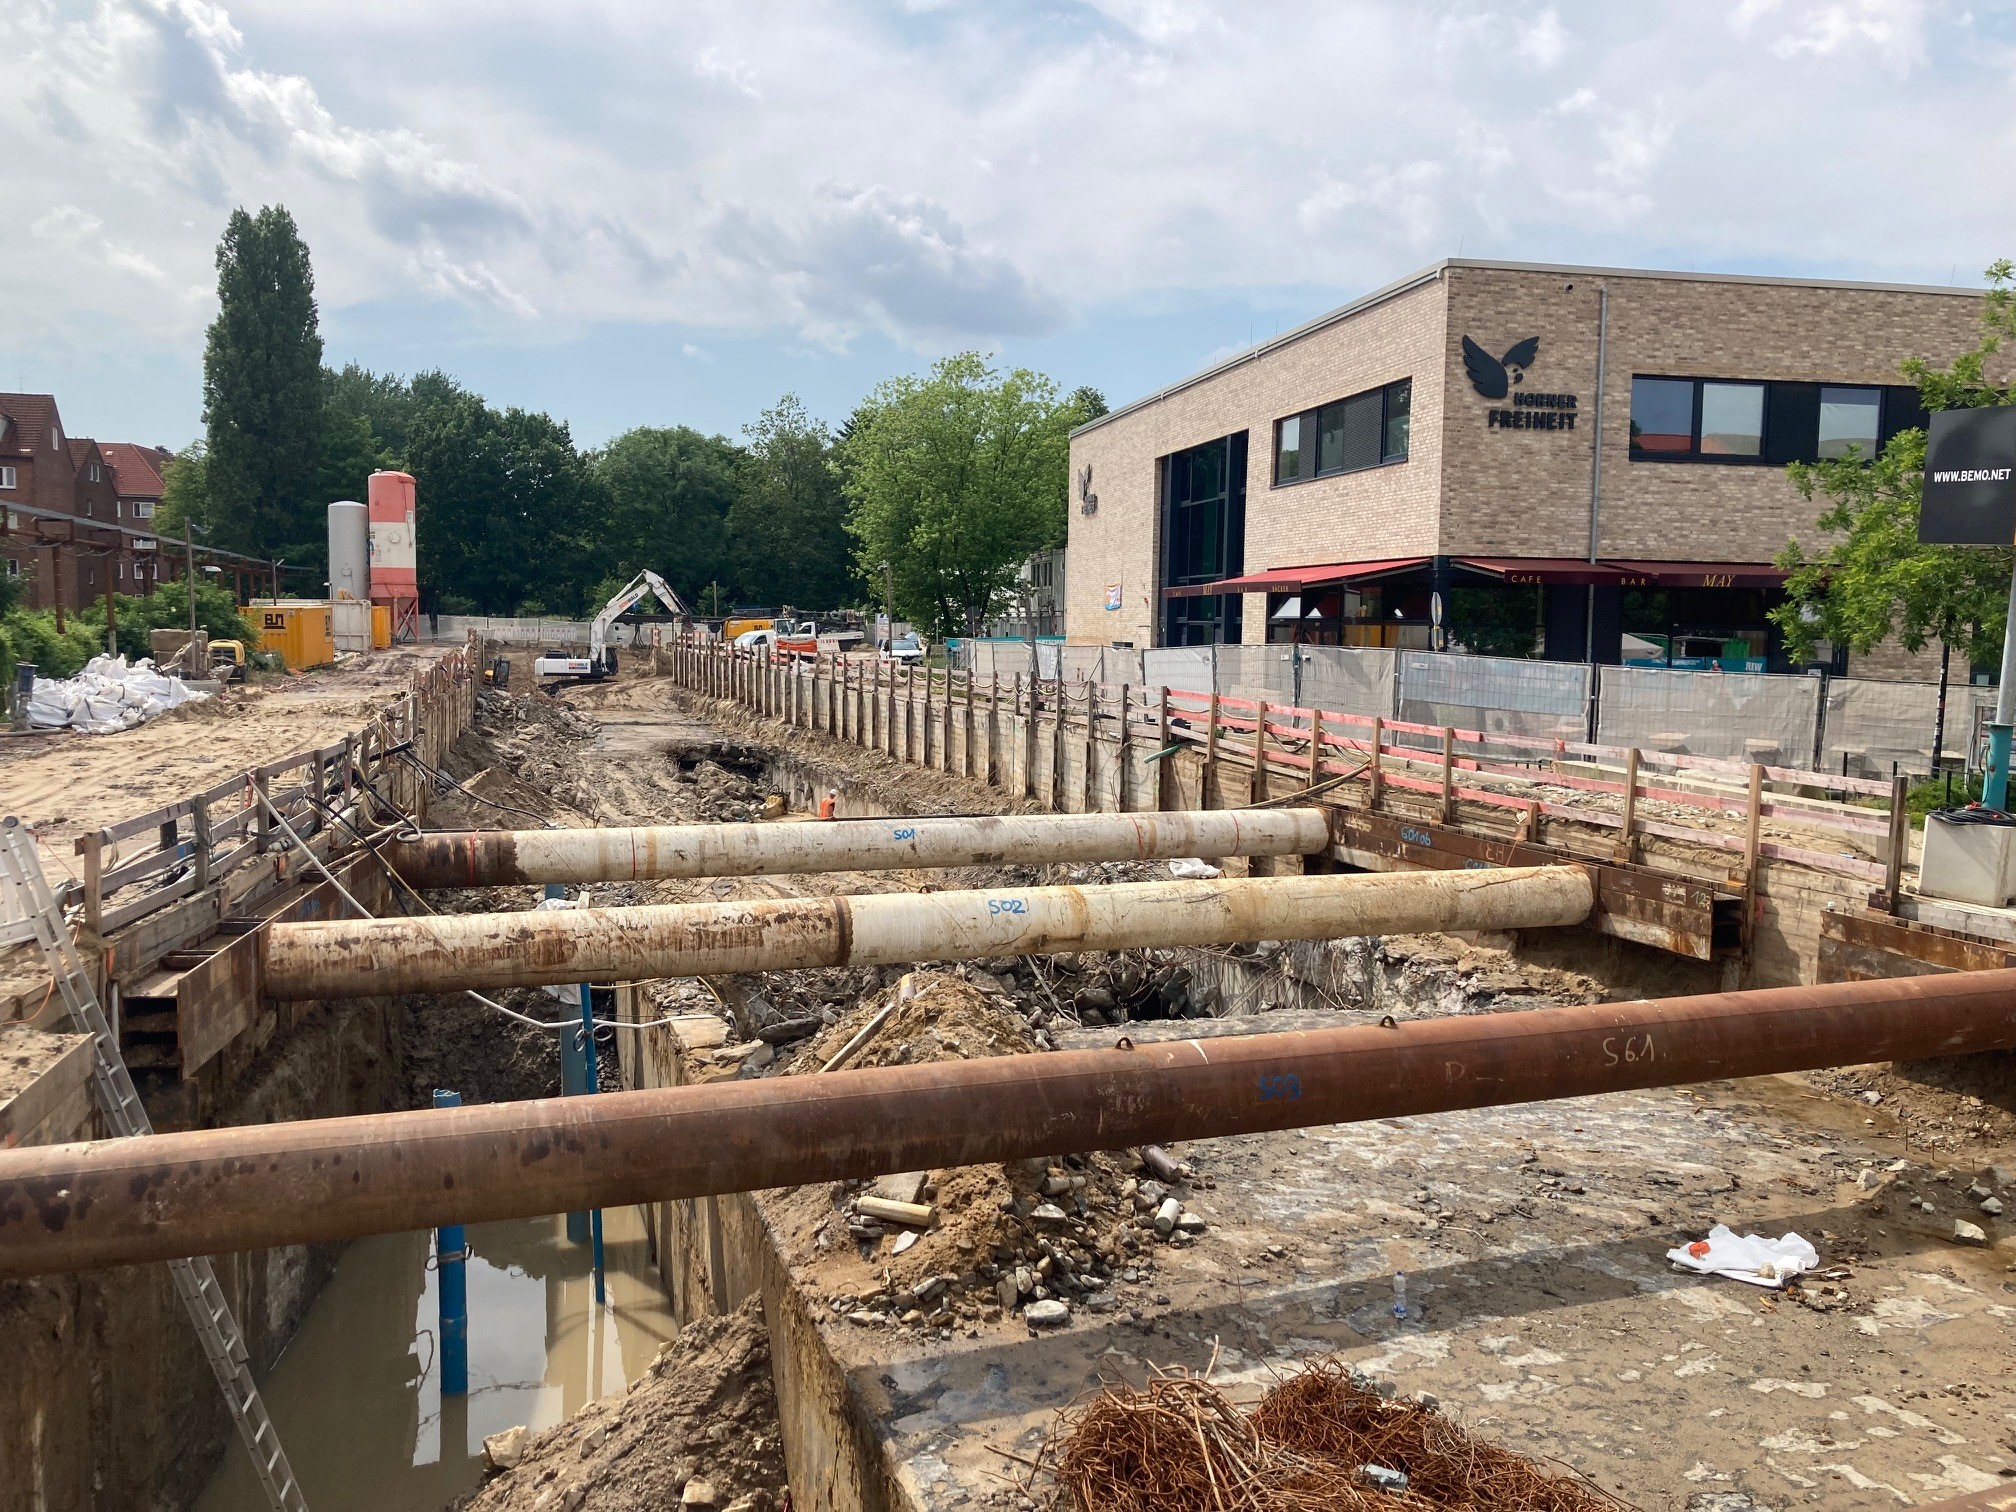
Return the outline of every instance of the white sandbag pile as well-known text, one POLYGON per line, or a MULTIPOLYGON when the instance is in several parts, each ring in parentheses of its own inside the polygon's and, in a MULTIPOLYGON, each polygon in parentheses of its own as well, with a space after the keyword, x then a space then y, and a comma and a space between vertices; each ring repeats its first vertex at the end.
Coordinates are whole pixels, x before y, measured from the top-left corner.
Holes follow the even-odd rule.
POLYGON ((152 661, 144 658, 129 665, 123 655, 94 657, 76 677, 59 680, 36 678, 28 706, 29 723, 36 728, 72 728, 88 733, 106 733, 131 728, 171 708, 211 696, 188 688, 179 678, 157 672, 152 661))

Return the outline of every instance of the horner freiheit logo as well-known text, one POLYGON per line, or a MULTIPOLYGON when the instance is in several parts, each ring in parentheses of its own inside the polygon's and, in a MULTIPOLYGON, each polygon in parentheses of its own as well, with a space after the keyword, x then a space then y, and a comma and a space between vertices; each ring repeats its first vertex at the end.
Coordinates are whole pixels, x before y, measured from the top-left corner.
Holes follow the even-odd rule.
POLYGON ((1541 338, 1534 336, 1517 342, 1499 358, 1466 334, 1461 340, 1465 369, 1476 392, 1487 400, 1511 399, 1511 408, 1493 408, 1487 411, 1487 429, 1574 431, 1577 414, 1577 396, 1571 393, 1542 393, 1521 388, 1527 372, 1537 357, 1541 338))
POLYGON ((1504 399, 1512 386, 1523 382, 1525 371, 1537 356, 1539 337, 1531 337, 1517 343, 1500 358, 1494 356, 1467 335, 1461 341, 1466 370, 1477 393, 1487 399, 1504 399))

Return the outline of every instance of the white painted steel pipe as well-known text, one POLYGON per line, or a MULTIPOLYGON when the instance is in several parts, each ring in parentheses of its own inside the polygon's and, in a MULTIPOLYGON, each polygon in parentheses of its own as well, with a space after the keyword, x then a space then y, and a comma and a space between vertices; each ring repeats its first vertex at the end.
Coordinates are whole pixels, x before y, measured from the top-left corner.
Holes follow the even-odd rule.
POLYGON ((812 873, 833 871, 1315 854, 1331 840, 1324 814, 1314 807, 1153 813, 890 818, 798 823, 686 825, 636 828, 447 832, 394 841, 381 854, 414 887, 434 888, 812 873))
POLYGON ((330 999, 514 985, 541 985, 1040 954, 1455 930, 1493 930, 1580 924, 1594 907, 1594 881, 1581 866, 1314 876, 846 896, 269 925, 264 938, 263 977, 265 994, 280 999, 330 999))

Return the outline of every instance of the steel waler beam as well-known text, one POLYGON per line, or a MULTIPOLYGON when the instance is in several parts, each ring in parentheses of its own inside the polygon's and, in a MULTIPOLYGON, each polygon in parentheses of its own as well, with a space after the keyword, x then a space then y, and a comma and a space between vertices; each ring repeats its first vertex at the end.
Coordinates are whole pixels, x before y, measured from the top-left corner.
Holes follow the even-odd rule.
POLYGON ((233 1127, 0 1152, 0 1276, 22 1276, 466 1223, 1066 1153, 1520 1103, 1838 1065, 2016 1048, 2016 969, 1421 1020, 1402 1024, 1160 1042, 1101 1050, 976 1059, 429 1111, 233 1127))
POLYGON ((446 888, 945 867, 1313 854, 1327 849, 1331 839, 1325 814, 1316 808, 1149 813, 899 818, 808 823, 718 824, 605 829, 445 832, 390 842, 380 851, 404 880, 419 888, 446 888))
POLYGON ((1585 921, 1594 904, 1594 882, 1581 866, 1469 871, 1337 875, 820 897, 593 909, 273 924, 263 937, 263 991, 278 999, 329 999, 514 985, 537 985, 1124 949, 1436 931, 1564 926, 1585 921))

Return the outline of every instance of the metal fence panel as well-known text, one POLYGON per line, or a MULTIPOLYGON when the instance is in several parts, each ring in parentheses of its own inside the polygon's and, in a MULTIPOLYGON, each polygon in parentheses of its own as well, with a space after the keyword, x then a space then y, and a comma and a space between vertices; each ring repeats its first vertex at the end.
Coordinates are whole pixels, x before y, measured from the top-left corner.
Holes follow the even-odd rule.
POLYGON ((1213 647, 1170 647, 1147 650, 1142 653, 1144 668, 1143 682, 1150 687, 1166 687, 1178 691, 1207 694, 1213 690, 1213 647))
POLYGON ((1392 715, 1395 709, 1394 687, 1397 653, 1387 648, 1303 647, 1301 653, 1299 706, 1368 717, 1392 715))
MULTIPOLYGON (((1827 682, 1823 743, 1819 765, 1824 770, 1870 777, 1888 776, 1894 762, 1904 771, 1928 771, 1938 707, 1937 684, 1837 678, 1827 682)), ((1945 749, 1955 755, 1964 750, 1968 735, 1969 688, 1950 688, 1945 749)))
POLYGON ((1813 765, 1821 679, 1795 675, 1695 671, 1608 666, 1601 668, 1598 743, 1808 768, 1813 765))
POLYGON ((1555 739, 1582 740, 1586 733, 1589 668, 1583 664, 1486 657, 1458 653, 1398 652, 1399 682, 1398 718, 1404 721, 1480 730, 1484 733, 1555 739))

